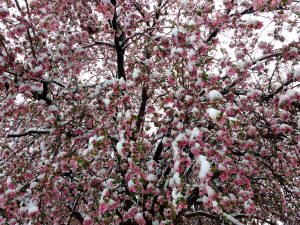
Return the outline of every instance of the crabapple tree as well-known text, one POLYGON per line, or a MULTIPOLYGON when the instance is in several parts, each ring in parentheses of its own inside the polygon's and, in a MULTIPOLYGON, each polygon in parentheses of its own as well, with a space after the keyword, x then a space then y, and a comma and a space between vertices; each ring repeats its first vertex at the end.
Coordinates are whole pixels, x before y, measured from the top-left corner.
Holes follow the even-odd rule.
POLYGON ((0 0, 0 224, 136 224, 140 225, 187 224, 275 224, 279 221, 285 224, 299 224, 300 192, 300 67, 299 62, 300 2, 293 0, 80 0, 0 0))

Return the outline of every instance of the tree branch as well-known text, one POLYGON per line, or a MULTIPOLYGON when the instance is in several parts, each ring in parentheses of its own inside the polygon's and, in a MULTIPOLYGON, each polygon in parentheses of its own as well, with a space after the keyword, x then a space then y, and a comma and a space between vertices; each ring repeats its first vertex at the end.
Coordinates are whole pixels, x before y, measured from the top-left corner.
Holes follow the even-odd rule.
MULTIPOLYGON (((145 15, 143 11, 141 6, 136 2, 134 2, 134 5, 136 9, 140 14, 144 19, 145 17, 145 15)), ((150 26, 150 25, 149 21, 145 21, 146 24, 149 28, 150 26)))
POLYGON ((144 118, 146 107, 147 99, 148 101, 149 97, 147 94, 147 90, 146 87, 143 87, 142 89, 141 98, 142 98, 139 110, 139 112, 136 124, 136 133, 138 133, 140 131, 143 118, 144 118))
POLYGON ((76 199, 71 212, 69 216, 68 223, 66 224, 70 225, 71 223, 72 216, 73 217, 75 217, 78 221, 82 223, 84 219, 83 218, 80 213, 77 212, 76 209, 77 206, 80 198, 80 193, 79 193, 77 198, 76 199))
POLYGON ((81 47, 84 48, 88 48, 98 45, 105 45, 115 49, 115 46, 112 44, 106 42, 96 41, 92 44, 91 44, 81 47))
POLYGON ((12 138, 17 137, 21 137, 33 134, 49 134, 53 131, 50 129, 29 129, 24 132, 22 133, 17 133, 13 132, 8 134, 7 137, 12 138))
POLYGON ((221 214, 220 214, 224 219, 229 221, 234 225, 244 225, 241 223, 236 219, 232 216, 228 214, 224 213, 226 212, 221 212, 221 214))
POLYGON ((218 217, 211 214, 207 212, 200 210, 193 212, 187 212, 183 215, 187 218, 191 218, 193 217, 202 216, 207 217, 213 219, 218 219, 218 217))

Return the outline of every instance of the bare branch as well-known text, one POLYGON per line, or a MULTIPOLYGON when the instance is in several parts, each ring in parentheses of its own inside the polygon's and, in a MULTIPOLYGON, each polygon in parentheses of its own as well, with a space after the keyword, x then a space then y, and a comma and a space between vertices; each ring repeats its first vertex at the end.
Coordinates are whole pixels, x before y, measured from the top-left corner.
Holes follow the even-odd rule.
POLYGON ((99 45, 105 45, 115 49, 115 46, 112 44, 104 42, 98 41, 96 41, 92 44, 88 44, 90 45, 83 46, 83 48, 89 48, 97 45, 101 46, 99 45))
POLYGON ((147 91, 146 87, 143 87, 142 89, 141 98, 142 98, 139 110, 139 112, 136 124, 136 133, 138 133, 140 131, 142 122, 143 120, 146 108, 146 104, 148 99, 149 99, 149 96, 147 95, 147 91))
POLYGON ((72 218, 75 217, 79 222, 83 222, 84 219, 82 218, 81 214, 76 211, 77 206, 80 198, 80 194, 82 193, 79 193, 76 199, 71 212, 68 219, 68 223, 66 224, 70 225, 71 223, 72 218))

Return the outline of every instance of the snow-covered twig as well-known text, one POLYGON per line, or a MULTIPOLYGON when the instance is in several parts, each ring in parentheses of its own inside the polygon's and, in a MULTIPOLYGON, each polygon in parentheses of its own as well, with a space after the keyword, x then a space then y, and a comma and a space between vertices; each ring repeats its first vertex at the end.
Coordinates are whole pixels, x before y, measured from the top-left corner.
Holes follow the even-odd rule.
POLYGON ((52 129, 30 129, 26 130, 22 133, 12 132, 7 135, 7 137, 19 137, 26 136, 32 134, 50 134, 52 131, 52 129))
POLYGON ((233 217, 233 216, 226 213, 222 212, 220 215, 225 219, 231 222, 232 224, 237 225, 243 225, 243 224, 233 217))

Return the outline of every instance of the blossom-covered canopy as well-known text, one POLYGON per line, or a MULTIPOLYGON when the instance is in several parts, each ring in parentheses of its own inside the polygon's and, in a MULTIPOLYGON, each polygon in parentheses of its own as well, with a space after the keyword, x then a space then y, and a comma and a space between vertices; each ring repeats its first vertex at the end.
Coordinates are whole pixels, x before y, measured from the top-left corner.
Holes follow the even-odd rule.
POLYGON ((137 224, 141 225, 186 224, 278 224, 300 224, 300 217, 300 88, 299 42, 300 2, 295 0, 70 0, 0 0, 0 224, 85 224, 137 224))

